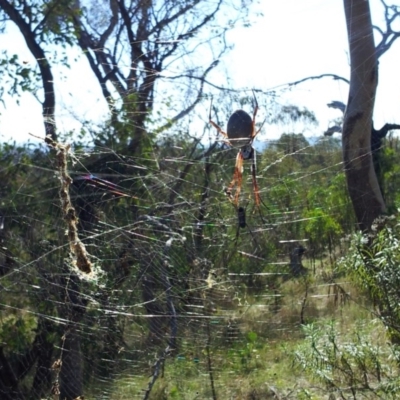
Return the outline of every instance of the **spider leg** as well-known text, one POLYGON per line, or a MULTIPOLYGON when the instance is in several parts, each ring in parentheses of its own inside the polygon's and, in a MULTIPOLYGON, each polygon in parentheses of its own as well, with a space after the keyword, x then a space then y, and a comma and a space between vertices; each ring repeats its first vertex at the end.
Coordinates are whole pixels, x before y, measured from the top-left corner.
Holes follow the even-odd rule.
POLYGON ((267 119, 266 117, 260 126, 260 128, 258 129, 253 137, 253 139, 256 137, 261 130, 267 119))
POLYGON ((240 151, 237 157, 237 163, 236 161, 235 171, 237 175, 237 185, 234 202, 236 206, 238 205, 239 201, 239 197, 241 189, 242 184, 243 168, 243 156, 241 152, 242 151, 240 151))
POLYGON ((253 114, 253 122, 255 121, 256 115, 258 111, 259 108, 257 98, 256 98, 254 90, 252 90, 255 104, 253 114))
POLYGON ((211 100, 209 115, 209 122, 217 131, 219 133, 227 140, 222 141, 227 145, 231 146, 231 144, 229 141, 229 140, 228 136, 226 132, 222 130, 222 128, 211 119, 212 102, 211 100))
POLYGON ((253 184, 253 188, 255 199, 256 204, 259 208, 260 206, 261 200, 259 191, 259 187, 257 182, 256 173, 256 151, 253 151, 252 158, 252 162, 251 169, 253 184))
POLYGON ((257 113, 259 108, 257 99, 256 98, 254 90, 253 89, 254 103, 254 108, 252 122, 252 127, 251 142, 252 144, 252 142, 257 134, 258 134, 261 128, 257 131, 256 132, 255 122, 257 113))
POLYGON ((250 143, 251 145, 254 139, 258 134, 261 130, 266 121, 266 117, 258 130, 256 130, 255 123, 256 116, 259 109, 257 98, 256 98, 254 90, 253 89, 254 102, 255 106, 254 108, 252 121, 253 127, 252 135, 251 136, 250 143))
POLYGON ((233 178, 229 186, 226 190, 226 192, 230 199, 232 200, 232 191, 235 186, 236 186, 236 190, 235 195, 233 202, 235 206, 237 206, 239 201, 239 197, 241 189, 243 170, 243 156, 241 151, 239 151, 236 160, 235 168, 233 178))
MULTIPOLYGON (((215 127, 219 134, 220 133, 223 137, 224 135, 224 138, 228 139, 228 137, 227 133, 222 130, 223 129, 219 127, 215 122, 210 119, 209 118, 209 123, 214 127, 215 127)), ((227 141, 226 143, 230 145, 229 141, 228 143, 227 141)))

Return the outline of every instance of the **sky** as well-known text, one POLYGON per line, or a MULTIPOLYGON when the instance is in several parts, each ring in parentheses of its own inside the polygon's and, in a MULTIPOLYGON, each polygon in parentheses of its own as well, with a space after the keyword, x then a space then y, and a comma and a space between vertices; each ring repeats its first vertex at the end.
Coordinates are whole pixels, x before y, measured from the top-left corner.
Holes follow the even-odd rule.
MULTIPOLYGON (((225 56, 214 76, 210 74, 210 80, 218 78, 222 72, 228 74, 235 88, 257 88, 266 92, 270 90, 286 88, 286 84, 311 76, 330 73, 349 78, 350 69, 349 65, 347 36, 342 0, 264 0, 255 5, 250 14, 251 28, 239 27, 228 33, 228 42, 234 43, 234 49, 225 56), (257 12, 261 12, 264 16, 256 16, 257 12)), ((68 74, 66 78, 57 81, 57 96, 61 106, 58 110, 57 121, 60 130, 78 129, 80 125, 73 121, 75 116, 95 121, 105 120, 107 113, 107 109, 93 77, 82 73, 87 67, 83 59, 68 74), (77 101, 75 94, 77 90, 81 93, 85 93, 85 98, 77 101)), ((347 101, 348 85, 330 78, 326 78, 301 84, 281 93, 278 101, 282 104, 295 104, 314 111, 320 124, 304 134, 309 136, 322 135, 333 119, 340 116, 340 112, 327 107, 327 103, 334 100, 347 101)), ((381 57, 379 81, 374 119, 375 126, 378 130, 385 122, 400 123, 400 38, 389 51, 381 57)), ((19 104, 14 100, 4 96, 5 107, 0 104, 0 139, 7 139, 11 138, 20 142, 28 140, 36 142, 28 133, 43 136, 43 128, 40 105, 32 95, 26 94, 19 99, 19 104)), ((35 62, 27 49, 21 36, 15 27, 8 26, 6 40, 0 40, 0 51, 6 49, 14 51, 18 50, 21 59, 29 63, 35 62)), ((373 24, 383 26, 383 9, 379 0, 370 0, 373 24)), ((261 140, 275 139, 281 131, 267 126, 261 140)), ((71 58, 79 58, 79 53, 71 51, 71 58)))
MULTIPOLYGON (((282 0, 280 1, 264 1, 262 7, 264 17, 250 29, 243 29, 239 32, 233 32, 235 49, 230 55, 229 64, 238 86, 260 87, 266 90, 311 76, 330 73, 342 76, 349 79, 350 74, 347 35, 343 5, 343 1, 335 0, 282 0)), ((280 101, 305 106, 315 112, 320 123, 315 133, 326 131, 330 120, 340 116, 340 111, 327 108, 327 103, 337 100, 347 103, 348 85, 330 78, 299 84, 283 97, 280 101)), ((390 50, 380 58, 379 81, 375 106, 374 124, 377 129, 387 122, 400 123, 400 39, 397 39, 390 50)), ((380 0, 370 0, 373 24, 383 27, 383 9, 380 0)), ((397 28, 400 30, 400 20, 397 28)))

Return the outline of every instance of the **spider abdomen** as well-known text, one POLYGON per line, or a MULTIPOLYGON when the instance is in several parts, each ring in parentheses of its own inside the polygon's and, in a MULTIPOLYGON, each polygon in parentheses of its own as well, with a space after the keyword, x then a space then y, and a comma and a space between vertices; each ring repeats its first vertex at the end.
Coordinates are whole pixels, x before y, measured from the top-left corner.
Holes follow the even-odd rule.
POLYGON ((245 213, 243 208, 238 207, 243 175, 243 164, 245 160, 251 160, 251 169, 254 193, 256 205, 259 207, 261 202, 260 191, 257 183, 256 170, 256 153, 252 145, 254 140, 261 128, 256 131, 256 117, 258 109, 258 103, 253 90, 254 102, 254 108, 252 118, 248 113, 243 110, 236 110, 229 118, 226 132, 217 124, 211 118, 212 103, 210 107, 209 118, 210 123, 224 138, 223 142, 227 145, 231 146, 239 150, 236 157, 236 161, 234 171, 233 178, 225 192, 238 210, 239 227, 245 227, 245 213), (232 197, 232 191, 236 188, 234 195, 232 197))
POLYGON ((252 137, 253 131, 253 124, 252 119, 248 113, 243 110, 236 110, 230 117, 227 124, 227 133, 229 140, 233 147, 241 147, 245 145, 249 142, 252 137))

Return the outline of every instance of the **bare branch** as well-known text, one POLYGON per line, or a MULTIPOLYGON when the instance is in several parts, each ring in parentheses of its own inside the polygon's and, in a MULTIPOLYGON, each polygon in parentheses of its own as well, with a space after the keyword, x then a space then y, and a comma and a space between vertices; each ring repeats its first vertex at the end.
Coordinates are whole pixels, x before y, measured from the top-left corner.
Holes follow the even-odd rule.
POLYGON ((384 31, 380 28, 376 26, 373 27, 380 33, 382 37, 380 42, 376 47, 376 55, 378 59, 381 56, 388 50, 389 50, 394 41, 400 36, 400 31, 396 31, 393 27, 393 23, 394 23, 396 19, 400 19, 400 7, 395 5, 387 5, 384 0, 380 0, 384 8, 385 21, 386 25, 386 30, 384 31))
POLYGON ((162 31, 162 29, 170 24, 178 18, 183 15, 187 12, 192 9, 198 4, 199 4, 201 0, 197 0, 192 3, 187 4, 186 6, 182 8, 177 12, 173 15, 168 18, 168 17, 163 19, 154 26, 149 32, 149 34, 154 34, 154 33, 162 31))
POLYGON ((316 76, 307 77, 297 81, 295 81, 284 85, 290 86, 294 86, 309 80, 313 80, 320 79, 328 77, 332 78, 335 80, 340 80, 348 84, 351 82, 347 79, 338 75, 334 74, 328 74, 323 74, 316 76))
POLYGON ((107 88, 106 83, 110 77, 107 74, 104 78, 99 67, 91 53, 94 46, 94 44, 90 36, 77 18, 73 19, 75 27, 79 33, 78 36, 78 43, 87 59, 91 68, 97 79, 100 84, 103 95, 106 99, 110 99, 111 94, 107 88))
MULTIPOLYGON (((103 95, 108 102, 111 98, 111 94, 106 85, 107 81, 111 81, 114 87, 122 97, 125 93, 125 90, 120 79, 118 78, 116 68, 113 64, 108 61, 107 56, 102 47, 99 47, 99 43, 96 42, 88 32, 80 18, 74 16, 73 19, 74 26, 77 32, 77 37, 78 43, 87 59, 91 68, 97 79, 101 87, 103 95), (91 52, 93 52, 96 58, 96 62, 95 60, 91 52), (101 68, 104 72, 102 74, 101 68)), ((102 35, 100 41, 104 40, 104 35, 102 35)))
POLYGON ((165 53, 164 53, 162 58, 163 60, 170 56, 174 53, 177 48, 179 43, 182 41, 187 39, 191 37, 204 26, 212 19, 214 18, 216 14, 219 10, 222 2, 222 0, 220 0, 213 12, 212 12, 206 16, 204 18, 200 23, 191 29, 187 32, 178 36, 171 47, 171 49, 165 53))
POLYGON ((215 61, 206 69, 201 77, 188 76, 189 78, 194 79, 200 79, 200 87, 197 94, 196 98, 192 104, 180 112, 172 118, 165 124, 156 130, 156 133, 159 133, 169 128, 175 123, 190 113, 201 100, 203 96, 203 92, 205 80, 205 78, 212 69, 218 65, 219 61, 215 61))
POLYGON ((98 43, 98 48, 99 46, 102 50, 104 47, 106 42, 115 28, 118 22, 118 5, 116 1, 117 0, 110 0, 110 7, 112 14, 108 27, 106 29, 100 37, 100 39, 98 43))
POLYGON ((379 130, 373 130, 373 134, 380 139, 385 138, 388 133, 389 132, 393 130, 400 130, 400 126, 399 124, 395 124, 387 123, 379 130))
POLYGON ((324 136, 331 136, 335 133, 342 133, 342 126, 337 125, 333 125, 335 126, 330 127, 324 132, 324 136))
POLYGON ((346 106, 343 102, 339 101, 332 101, 332 102, 327 104, 327 105, 329 108, 338 109, 343 113, 345 112, 346 106))

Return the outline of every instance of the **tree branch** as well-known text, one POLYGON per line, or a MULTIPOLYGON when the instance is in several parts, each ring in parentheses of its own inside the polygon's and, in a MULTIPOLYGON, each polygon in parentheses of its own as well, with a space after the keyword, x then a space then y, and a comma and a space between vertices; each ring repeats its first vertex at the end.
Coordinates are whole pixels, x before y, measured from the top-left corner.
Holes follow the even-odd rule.
POLYGON ((28 48, 37 61, 40 71, 44 95, 44 100, 42 104, 42 112, 46 136, 50 136, 55 141, 57 140, 56 127, 54 115, 55 107, 55 101, 54 80, 50 65, 45 53, 41 46, 37 42, 34 33, 31 28, 14 6, 6 0, 0 0, 0 6, 17 26, 21 32, 24 38, 28 48))
POLYGON ((323 74, 316 76, 307 77, 297 81, 295 81, 284 85, 290 86, 294 86, 309 80, 313 80, 320 79, 324 78, 329 77, 333 78, 335 80, 339 80, 344 82, 348 84, 351 82, 347 79, 338 75, 334 74, 326 73, 328 74, 323 74))
POLYGON ((100 39, 97 46, 103 50, 104 47, 106 42, 111 34, 114 30, 118 22, 118 4, 116 0, 109 0, 111 12, 112 12, 112 16, 111 16, 109 24, 105 31, 101 34, 100 39))
POLYGON ((165 124, 157 129, 154 133, 160 133, 165 130, 169 128, 176 122, 184 117, 190 113, 201 100, 203 96, 204 82, 205 84, 205 78, 212 69, 218 65, 219 61, 215 61, 206 69, 201 77, 195 77, 191 76, 191 78, 200 80, 200 87, 197 94, 196 98, 192 104, 172 118, 165 124))
POLYGON ((378 59, 388 50, 389 50, 394 41, 400 36, 400 31, 396 31, 392 28, 392 24, 398 17, 400 20, 400 7, 394 5, 388 6, 384 0, 380 0, 385 10, 386 31, 384 31, 378 27, 374 26, 374 28, 381 34, 382 38, 378 45, 376 47, 376 55, 378 59))
POLYGON ((178 35, 178 36, 171 47, 167 52, 163 54, 162 59, 163 60, 170 56, 174 53, 181 41, 186 40, 186 39, 191 37, 200 29, 210 21, 215 15, 218 12, 222 2, 222 0, 220 0, 217 5, 213 12, 204 17, 202 21, 197 25, 185 33, 178 35))
POLYGON ((107 78, 106 80, 107 75, 103 77, 98 64, 93 57, 90 51, 95 47, 92 39, 82 24, 79 18, 75 17, 73 19, 74 26, 78 33, 77 37, 78 43, 87 59, 91 68, 97 79, 101 87, 103 95, 106 100, 111 98, 111 94, 106 86, 107 78))
POLYGON ((149 34, 154 34, 154 33, 162 31, 162 29, 166 26, 167 26, 178 18, 183 15, 188 11, 192 9, 198 4, 199 4, 201 0, 197 0, 193 2, 185 5, 185 7, 183 7, 177 12, 173 15, 171 17, 162 19, 162 20, 155 25, 149 32, 149 34))

